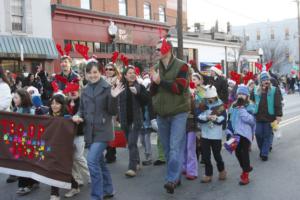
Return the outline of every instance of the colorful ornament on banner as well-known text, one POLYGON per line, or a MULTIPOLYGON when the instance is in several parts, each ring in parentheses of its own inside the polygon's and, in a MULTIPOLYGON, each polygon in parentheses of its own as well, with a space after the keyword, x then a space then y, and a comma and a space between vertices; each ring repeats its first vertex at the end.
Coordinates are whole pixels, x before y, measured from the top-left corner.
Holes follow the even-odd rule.
POLYGON ((14 159, 27 158, 31 160, 35 159, 40 160, 44 160, 47 153, 51 152, 51 147, 46 145, 46 141, 42 139, 42 137, 45 131, 45 127, 41 125, 28 124, 28 127, 24 127, 23 124, 16 124, 15 122, 2 119, 0 122, 2 129, 0 129, 0 134, 4 136, 0 140, 1 143, 3 138, 4 145, 10 145, 9 150, 14 159))

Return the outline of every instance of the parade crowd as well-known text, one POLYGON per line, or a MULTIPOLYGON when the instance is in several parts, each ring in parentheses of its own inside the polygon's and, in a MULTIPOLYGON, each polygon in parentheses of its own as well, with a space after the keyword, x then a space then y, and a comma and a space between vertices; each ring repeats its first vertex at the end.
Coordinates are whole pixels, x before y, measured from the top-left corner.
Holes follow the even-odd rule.
MULTIPOLYGON (((166 169, 164 189, 171 194, 180 186, 182 177, 192 181, 200 177, 198 167, 200 163, 205 166, 201 178, 201 183, 208 184, 213 180, 214 171, 211 156, 215 159, 219 181, 225 181, 227 177, 226 164, 221 154, 224 145, 226 150, 234 152, 241 169, 239 185, 246 185, 250 183, 250 174, 254 167, 250 162, 251 143, 256 140, 259 150, 259 156, 262 161, 269 161, 274 134, 282 117, 283 98, 285 91, 282 81, 269 71, 263 69, 258 75, 253 75, 245 68, 241 74, 233 73, 231 77, 227 79, 223 73, 220 65, 211 67, 208 74, 199 71, 193 62, 188 64, 174 56, 171 42, 166 39, 162 39, 157 43, 156 52, 158 59, 157 65, 143 71, 129 64, 126 57, 115 52, 112 57, 111 62, 102 67, 95 58, 91 58, 86 61, 85 72, 80 75, 72 69, 72 58, 66 54, 62 54, 60 59, 61 73, 51 76, 38 65, 36 72, 20 76, 13 76, 11 72, 6 72, 0 65, 0 110, 33 115, 48 115, 54 117, 60 117, 69 116, 78 127, 74 140, 74 150, 72 174, 70 180, 72 187, 64 196, 69 198, 80 193, 80 186, 89 181, 90 193, 90 200, 100 200, 114 197, 119 189, 114 187, 110 172, 107 164, 117 162, 117 147, 110 145, 110 142, 117 139, 116 130, 121 130, 126 139, 129 156, 128 167, 125 176, 131 178, 137 176, 142 165, 165 165, 166 169), (158 157, 154 159, 151 141, 151 136, 155 131, 158 135, 157 147, 158 157), (138 144, 140 140, 145 154, 141 160, 138 144), (121 60, 122 66, 118 66, 121 60)), ((7 179, 7 183, 17 182, 18 186, 17 195, 27 195, 39 186, 39 182, 29 178, 10 175, 7 179)), ((49 190, 50 200, 60 200, 59 188, 52 186, 49 190)))

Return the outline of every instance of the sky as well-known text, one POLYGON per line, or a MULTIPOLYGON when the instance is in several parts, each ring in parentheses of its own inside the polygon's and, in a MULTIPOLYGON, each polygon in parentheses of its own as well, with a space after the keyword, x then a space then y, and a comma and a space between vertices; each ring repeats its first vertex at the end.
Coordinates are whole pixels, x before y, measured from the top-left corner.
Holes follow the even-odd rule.
POLYGON ((279 21, 283 19, 293 18, 297 18, 297 5, 294 0, 187 0, 188 24, 190 28, 196 21, 204 25, 207 30, 215 24, 216 20, 220 21, 219 22, 219 27, 224 30, 226 30, 226 24, 229 20, 232 26, 246 25, 250 23, 254 23, 272 21, 279 21))

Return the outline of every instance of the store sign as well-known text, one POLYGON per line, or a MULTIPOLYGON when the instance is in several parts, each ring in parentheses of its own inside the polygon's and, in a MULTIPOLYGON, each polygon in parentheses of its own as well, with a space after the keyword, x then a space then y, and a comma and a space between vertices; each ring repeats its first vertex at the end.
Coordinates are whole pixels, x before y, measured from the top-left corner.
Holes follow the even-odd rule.
POLYGON ((133 37, 132 30, 127 29, 123 29, 119 28, 118 31, 117 35, 116 42, 121 43, 125 43, 132 44, 133 42, 133 37))

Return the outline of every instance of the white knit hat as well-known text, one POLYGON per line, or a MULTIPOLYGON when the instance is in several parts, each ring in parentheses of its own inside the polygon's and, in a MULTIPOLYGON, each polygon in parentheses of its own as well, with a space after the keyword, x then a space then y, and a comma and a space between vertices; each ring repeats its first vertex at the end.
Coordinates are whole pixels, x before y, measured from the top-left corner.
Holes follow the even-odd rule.
POLYGON ((217 91, 215 87, 216 86, 211 86, 209 85, 205 87, 205 98, 211 98, 218 97, 217 91))
POLYGON ((27 92, 31 94, 31 96, 36 96, 40 95, 40 94, 37 88, 32 86, 30 86, 27 88, 27 92))
POLYGON ((210 70, 215 72, 216 74, 220 76, 220 74, 221 76, 223 72, 222 71, 222 65, 218 64, 210 68, 210 70))

